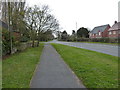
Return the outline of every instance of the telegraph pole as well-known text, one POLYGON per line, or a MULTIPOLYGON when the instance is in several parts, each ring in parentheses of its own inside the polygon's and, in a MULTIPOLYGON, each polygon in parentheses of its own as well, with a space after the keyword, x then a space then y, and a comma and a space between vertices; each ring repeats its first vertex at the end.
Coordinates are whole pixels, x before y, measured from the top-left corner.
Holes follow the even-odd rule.
POLYGON ((77 21, 76 24, 76 31, 75 38, 77 38, 77 21))
POLYGON ((77 21, 76 23, 76 32, 77 30, 77 21))

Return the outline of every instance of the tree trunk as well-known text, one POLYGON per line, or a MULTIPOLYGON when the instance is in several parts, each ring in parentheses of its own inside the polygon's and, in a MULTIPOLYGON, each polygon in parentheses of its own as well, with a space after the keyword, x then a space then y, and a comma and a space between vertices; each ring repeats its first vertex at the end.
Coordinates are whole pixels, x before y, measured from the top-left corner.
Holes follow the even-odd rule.
POLYGON ((40 39, 40 32, 39 30, 38 37, 37 47, 39 47, 40 39))
POLYGON ((37 39, 37 47, 39 47, 39 36, 37 39))
POLYGON ((38 48, 39 46, 39 41, 38 39, 37 46, 38 48))
POLYGON ((36 46, 34 44, 34 39, 32 42, 32 47, 36 46))

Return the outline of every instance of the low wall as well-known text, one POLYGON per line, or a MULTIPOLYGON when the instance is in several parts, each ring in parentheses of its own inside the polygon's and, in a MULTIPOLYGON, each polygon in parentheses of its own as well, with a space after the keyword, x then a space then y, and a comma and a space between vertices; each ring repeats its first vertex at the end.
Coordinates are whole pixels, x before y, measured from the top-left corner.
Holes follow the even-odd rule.
MULTIPOLYGON (((20 46, 16 47, 13 48, 12 53, 13 54, 19 51, 23 51, 28 48, 31 47, 32 47, 32 42, 27 42, 25 43, 21 43, 20 46)), ((37 43, 37 42, 34 43, 36 47, 37 43)))

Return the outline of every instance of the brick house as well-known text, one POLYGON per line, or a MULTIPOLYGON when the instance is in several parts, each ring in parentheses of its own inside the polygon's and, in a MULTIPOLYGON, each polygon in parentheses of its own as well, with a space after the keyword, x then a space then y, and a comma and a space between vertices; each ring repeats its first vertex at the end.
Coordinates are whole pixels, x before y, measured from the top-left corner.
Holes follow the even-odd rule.
POLYGON ((8 25, 4 22, 0 20, 0 28, 4 28, 8 29, 8 25))
MULTIPOLYGON (((11 27, 10 29, 12 32, 12 34, 15 38, 15 40, 19 40, 20 36, 20 32, 14 30, 13 31, 11 27)), ((4 30, 4 29, 8 30, 8 25, 4 22, 0 20, 0 29, 4 30)), ((1 37, 4 39, 4 36, 1 37)))
POLYGON ((108 31, 110 27, 110 25, 108 24, 106 25, 98 26, 93 29, 89 34, 89 38, 97 38, 108 37, 108 31))
POLYGON ((116 22, 116 20, 114 24, 108 31, 108 37, 111 38, 116 38, 120 37, 120 22, 116 22))

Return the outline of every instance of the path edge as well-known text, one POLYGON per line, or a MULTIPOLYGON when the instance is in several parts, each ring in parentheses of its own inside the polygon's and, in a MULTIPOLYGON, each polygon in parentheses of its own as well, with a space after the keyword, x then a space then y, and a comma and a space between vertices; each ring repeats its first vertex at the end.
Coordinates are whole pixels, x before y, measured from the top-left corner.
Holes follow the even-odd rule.
POLYGON ((77 83, 78 81, 80 85, 81 83, 84 87, 85 89, 86 87, 83 83, 81 79, 79 79, 77 75, 75 73, 70 67, 64 60, 62 57, 57 51, 54 47, 54 46, 50 44, 55 50, 59 55, 59 56, 62 60, 63 63, 66 64, 67 68, 74 74, 75 78, 77 81, 77 83))
POLYGON ((32 88, 30 87, 34 76, 37 70, 39 63, 40 65, 40 60, 44 49, 44 45, 42 51, 42 52, 39 58, 39 62, 37 63, 32 76, 30 80, 29 87, 32 88))

